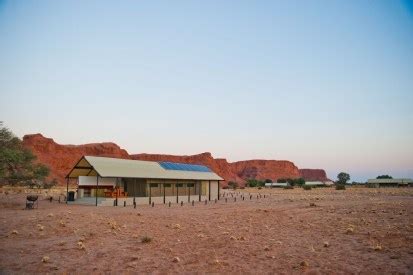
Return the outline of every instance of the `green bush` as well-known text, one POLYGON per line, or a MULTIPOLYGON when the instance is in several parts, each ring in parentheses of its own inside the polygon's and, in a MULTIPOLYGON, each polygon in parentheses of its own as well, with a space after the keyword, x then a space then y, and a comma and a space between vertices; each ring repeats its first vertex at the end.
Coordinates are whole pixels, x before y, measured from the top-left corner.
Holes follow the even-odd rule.
POLYGON ((265 185, 264 181, 253 179, 248 179, 247 182, 247 186, 250 187, 261 187, 265 186, 265 185))
POLYGON ((337 190, 346 190, 346 186, 343 184, 337 184, 335 188, 337 190))
POLYGON ((308 185, 304 185, 301 187, 305 190, 311 190, 312 188, 312 186, 308 185))

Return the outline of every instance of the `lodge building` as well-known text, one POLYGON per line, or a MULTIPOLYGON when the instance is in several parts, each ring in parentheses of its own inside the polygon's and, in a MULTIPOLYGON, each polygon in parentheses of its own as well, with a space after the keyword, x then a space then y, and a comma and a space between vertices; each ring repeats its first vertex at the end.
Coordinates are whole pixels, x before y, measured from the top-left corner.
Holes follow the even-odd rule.
POLYGON ((138 204, 165 203, 176 203, 219 199, 220 185, 220 181, 224 180, 207 167, 202 165, 185 164, 181 163, 132 160, 103 157, 83 156, 71 170, 67 176, 67 196, 69 203, 93 204, 97 206, 114 205, 114 201, 130 205, 134 203, 138 204), (75 179, 77 183, 77 192, 71 196, 69 189, 69 181, 75 179))

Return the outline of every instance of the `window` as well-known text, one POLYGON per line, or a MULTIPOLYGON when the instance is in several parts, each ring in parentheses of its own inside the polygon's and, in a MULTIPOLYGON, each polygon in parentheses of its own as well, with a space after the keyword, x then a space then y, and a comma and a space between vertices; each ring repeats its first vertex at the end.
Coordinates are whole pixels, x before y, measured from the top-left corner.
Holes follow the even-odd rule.
POLYGON ((154 183, 152 183, 151 182, 150 187, 158 187, 158 184, 154 183))
POLYGON ((188 182, 187 187, 194 187, 194 183, 189 183, 188 182))
POLYGON ((178 183, 177 182, 176 187, 183 187, 183 184, 182 183, 178 183))
POLYGON ((164 184, 165 189, 166 188, 170 188, 171 186, 171 184, 164 184))

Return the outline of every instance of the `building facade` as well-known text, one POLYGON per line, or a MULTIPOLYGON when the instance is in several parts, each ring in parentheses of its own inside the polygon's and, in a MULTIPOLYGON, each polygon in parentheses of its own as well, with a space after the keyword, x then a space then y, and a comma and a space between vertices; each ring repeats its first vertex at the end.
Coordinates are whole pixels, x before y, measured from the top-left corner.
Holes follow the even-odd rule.
POLYGON ((80 159, 67 176, 67 183, 69 186, 69 180, 75 179, 77 183, 77 191, 74 197, 75 201, 98 205, 130 204, 175 203, 210 200, 219 199, 220 186, 219 182, 224 180, 206 166, 167 162, 158 162, 118 159, 114 158, 84 156, 80 159))

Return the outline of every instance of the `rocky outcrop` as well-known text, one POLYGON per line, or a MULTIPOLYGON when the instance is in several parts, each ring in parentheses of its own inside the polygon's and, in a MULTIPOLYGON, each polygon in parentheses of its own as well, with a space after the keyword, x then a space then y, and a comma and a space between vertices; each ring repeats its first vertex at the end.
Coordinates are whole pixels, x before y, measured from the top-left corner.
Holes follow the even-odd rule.
POLYGON ((130 159, 130 157, 126 150, 122 149, 117 145, 113 143, 94 143, 82 145, 61 145, 56 143, 53 139, 44 137, 40 134, 35 134, 31 135, 25 135, 23 138, 23 145, 31 150, 37 157, 37 161, 46 165, 51 169, 49 178, 52 179, 56 178, 60 184, 65 182, 64 178, 70 170, 83 155, 101 156, 130 159))
POLYGON ((300 177, 304 178, 307 181, 329 181, 329 179, 327 177, 325 170, 321 169, 299 169, 300 177))
POLYGON ((235 171, 238 176, 244 179, 270 179, 274 181, 281 178, 299 178, 300 174, 298 168, 292 162, 288 161, 280 160, 282 161, 274 160, 248 160, 246 161, 240 161, 232 163, 231 164, 233 171, 235 171))
POLYGON ((65 145, 57 144, 53 139, 44 137, 40 134, 28 135, 23 137, 23 144, 33 152, 37 157, 37 161, 46 165, 51 169, 50 179, 56 178, 61 185, 65 182, 64 178, 70 170, 83 155, 113 157, 117 158, 130 159, 153 161, 167 161, 194 164, 201 164, 207 166, 224 179, 223 186, 229 181, 237 181, 242 187, 247 179, 258 179, 262 180, 267 179, 276 180, 280 178, 294 178, 303 177, 307 180, 328 180, 325 171, 320 169, 298 169, 291 161, 265 160, 249 160, 230 163, 225 159, 219 158, 216 159, 208 152, 195 155, 184 155, 180 156, 176 155, 150 154, 137 154, 129 155, 127 151, 112 143, 94 143, 82 145, 65 145))

